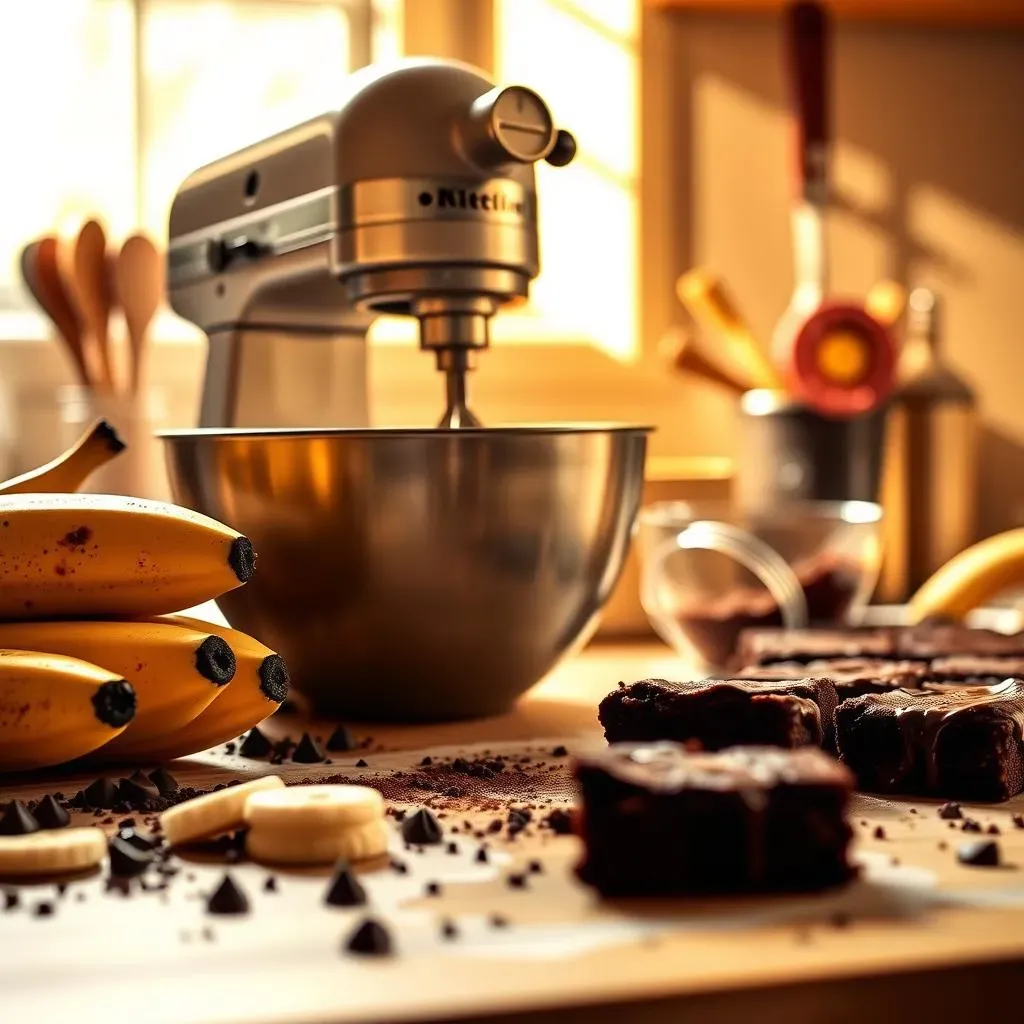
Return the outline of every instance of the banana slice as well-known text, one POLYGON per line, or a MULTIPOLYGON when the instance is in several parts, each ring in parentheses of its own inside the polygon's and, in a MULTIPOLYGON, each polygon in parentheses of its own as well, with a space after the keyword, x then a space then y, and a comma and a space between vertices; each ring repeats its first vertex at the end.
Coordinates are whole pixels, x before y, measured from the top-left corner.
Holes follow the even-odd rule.
POLYGON ((83 870, 95 867, 101 863, 107 852, 106 836, 101 828, 88 826, 55 831, 44 831, 22 836, 0 837, 0 875, 11 877, 35 876, 83 870))
POLYGON ((388 833, 383 820, 375 820, 362 824, 328 831, 264 826, 251 828, 246 838, 246 851, 253 860, 271 864, 306 865, 328 865, 343 859, 351 861, 365 860, 383 855, 387 851, 388 833))
POLYGON ((252 829, 293 830, 306 833, 336 831, 384 819, 384 800, 378 791, 369 787, 354 785, 325 785, 298 786, 256 794, 248 800, 245 810, 245 820, 252 829))
POLYGON ((240 785, 229 787, 191 800, 171 808, 160 815, 160 821, 167 843, 173 846, 198 841, 240 827, 244 824, 246 802, 252 795, 263 791, 283 788, 285 784, 279 776, 265 776, 240 785))

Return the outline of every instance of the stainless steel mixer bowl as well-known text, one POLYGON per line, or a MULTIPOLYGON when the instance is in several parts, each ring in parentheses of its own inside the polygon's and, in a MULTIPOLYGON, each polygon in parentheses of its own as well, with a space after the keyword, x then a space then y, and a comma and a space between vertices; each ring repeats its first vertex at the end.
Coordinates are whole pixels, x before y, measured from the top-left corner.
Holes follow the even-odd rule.
POLYGON ((230 623, 282 653, 296 686, 323 713, 366 720, 425 721, 483 716, 504 712, 564 655, 587 641, 624 565, 641 497, 648 427, 558 425, 456 430, 194 430, 163 433, 174 500, 233 526, 251 539, 259 556, 253 581, 217 602, 230 623))

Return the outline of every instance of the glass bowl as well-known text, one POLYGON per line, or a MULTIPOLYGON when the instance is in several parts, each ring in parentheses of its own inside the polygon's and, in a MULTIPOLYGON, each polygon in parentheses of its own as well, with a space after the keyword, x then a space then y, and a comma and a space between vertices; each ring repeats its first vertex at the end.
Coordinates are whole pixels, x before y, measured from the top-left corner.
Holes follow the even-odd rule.
POLYGON ((839 502, 805 501, 776 506, 768 510, 742 511, 726 503, 664 502, 645 507, 640 514, 641 602, 654 629, 680 656, 702 671, 726 670, 740 632, 747 627, 857 624, 878 581, 882 547, 882 508, 877 504, 858 501, 839 502))

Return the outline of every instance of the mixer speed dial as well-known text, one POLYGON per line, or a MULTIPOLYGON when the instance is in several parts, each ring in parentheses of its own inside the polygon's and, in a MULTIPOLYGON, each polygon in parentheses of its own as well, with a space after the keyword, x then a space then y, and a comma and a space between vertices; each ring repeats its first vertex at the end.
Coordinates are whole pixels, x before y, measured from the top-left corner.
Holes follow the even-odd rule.
POLYGON ((468 156, 479 165, 492 166, 510 162, 533 163, 547 158, 560 140, 561 133, 556 130, 550 110, 538 94, 524 86, 511 86, 492 89, 478 98, 473 104, 468 118, 462 127, 462 140, 468 156))

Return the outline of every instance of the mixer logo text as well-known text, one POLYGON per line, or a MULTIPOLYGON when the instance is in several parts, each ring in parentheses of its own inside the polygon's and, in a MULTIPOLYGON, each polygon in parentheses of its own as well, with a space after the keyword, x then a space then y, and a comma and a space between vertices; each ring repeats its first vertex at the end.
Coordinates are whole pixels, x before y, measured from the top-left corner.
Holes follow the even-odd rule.
POLYGON ((523 217, 526 211, 524 202, 499 191, 481 192, 460 188, 439 187, 436 191, 424 191, 418 194, 418 201, 421 206, 428 207, 436 205, 438 209, 450 209, 471 210, 489 213, 507 213, 523 217))

